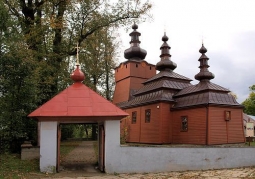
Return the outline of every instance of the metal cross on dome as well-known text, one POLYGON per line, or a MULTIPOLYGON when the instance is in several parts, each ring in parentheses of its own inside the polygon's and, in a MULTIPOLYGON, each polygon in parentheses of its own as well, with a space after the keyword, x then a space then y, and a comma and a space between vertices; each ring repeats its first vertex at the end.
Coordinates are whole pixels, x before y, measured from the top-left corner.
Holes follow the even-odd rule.
POLYGON ((76 64, 76 65, 80 65, 79 62, 79 50, 81 47, 80 48, 78 43, 77 41, 77 46, 75 47, 77 50, 76 64))

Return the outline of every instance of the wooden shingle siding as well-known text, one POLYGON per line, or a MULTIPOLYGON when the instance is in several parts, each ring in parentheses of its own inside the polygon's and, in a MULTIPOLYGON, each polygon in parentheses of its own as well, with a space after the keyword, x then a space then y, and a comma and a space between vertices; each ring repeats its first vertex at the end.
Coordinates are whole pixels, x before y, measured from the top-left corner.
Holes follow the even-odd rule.
POLYGON ((204 106, 203 108, 191 109, 183 110, 173 111, 173 120, 172 133, 173 143, 178 144, 206 144, 206 110, 207 110, 204 106), (184 132, 181 132, 181 116, 187 116, 188 118, 188 131, 184 132))
POLYGON ((157 107, 158 104, 151 104, 153 105, 142 106, 141 109, 141 135, 140 142, 143 143, 161 143, 160 140, 160 131, 161 121, 159 117, 160 115, 160 111, 157 107), (145 110, 147 109, 151 109, 151 116, 150 123, 145 123, 145 110))
POLYGON ((209 126, 209 134, 210 132, 209 139, 209 144, 221 144, 236 143, 240 143, 244 142, 244 137, 242 121, 242 109, 230 108, 210 107, 209 108, 209 121, 210 119, 209 126), (231 111, 231 120, 227 121, 225 119, 225 111, 231 111))
POLYGON ((172 127, 169 126, 172 126, 172 120, 171 116, 170 107, 172 104, 164 103, 160 103, 159 107, 160 111, 160 115, 158 120, 161 120, 161 131, 160 129, 161 137, 161 142, 164 143, 172 143, 172 127))
POLYGON ((156 74, 155 65, 148 64, 147 62, 136 62, 130 61, 126 63, 122 63, 119 67, 115 69, 115 80, 116 84, 114 93, 113 98, 113 103, 116 104, 121 102, 128 101, 130 96, 130 90, 137 90, 143 86, 143 82, 156 74))
POLYGON ((128 138, 127 142, 140 142, 140 108, 131 108, 133 109, 129 109, 125 111, 130 114, 130 119, 127 127, 128 129, 128 138), (136 123, 132 124, 131 118, 132 116, 132 112, 133 112, 136 111, 137 113, 136 123))

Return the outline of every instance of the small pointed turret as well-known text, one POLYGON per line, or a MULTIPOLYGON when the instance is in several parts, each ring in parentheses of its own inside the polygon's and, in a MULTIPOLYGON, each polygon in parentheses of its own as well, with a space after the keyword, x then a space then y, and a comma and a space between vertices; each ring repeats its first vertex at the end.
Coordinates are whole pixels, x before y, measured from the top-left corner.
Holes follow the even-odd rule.
POLYGON ((202 54, 198 61, 200 61, 200 67, 199 65, 200 71, 196 76, 195 74, 195 79, 199 80, 200 81, 208 81, 214 78, 215 77, 213 73, 211 73, 208 69, 210 66, 209 67, 208 62, 209 58, 204 54, 208 51, 207 50, 204 46, 204 44, 202 44, 202 46, 199 51, 202 54))
POLYGON ((125 58, 129 60, 142 60, 146 57, 147 53, 145 49, 140 48, 139 43, 140 45, 139 36, 142 34, 135 29, 138 29, 138 25, 134 23, 132 26, 133 32, 130 33, 131 39, 130 43, 131 47, 125 50, 124 55, 125 58))
POLYGON ((163 38, 162 36, 162 41, 164 42, 160 48, 161 52, 160 59, 161 57, 161 61, 156 64, 156 70, 163 71, 172 71, 177 67, 176 63, 175 63, 170 59, 171 55, 170 56, 169 50, 171 47, 167 44, 168 38, 166 35, 166 34, 165 32, 163 38))

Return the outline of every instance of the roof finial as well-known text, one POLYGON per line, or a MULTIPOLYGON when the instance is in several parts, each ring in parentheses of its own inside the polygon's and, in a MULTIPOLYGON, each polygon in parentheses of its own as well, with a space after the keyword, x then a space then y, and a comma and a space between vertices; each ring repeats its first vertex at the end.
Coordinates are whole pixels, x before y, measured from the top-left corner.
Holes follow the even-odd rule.
POLYGON ((214 78, 214 74, 209 71, 208 69, 210 66, 209 67, 208 62, 209 58, 204 54, 207 52, 207 49, 205 48, 203 43, 202 42, 202 46, 199 51, 202 54, 200 58, 199 57, 200 64, 199 69, 200 67, 200 71, 199 73, 195 75, 195 79, 199 80, 200 81, 208 81, 214 78))
POLYGON ((131 39, 130 43, 131 47, 125 50, 124 55, 125 58, 129 60, 143 60, 145 57, 147 53, 146 50, 142 49, 139 44, 140 44, 139 37, 141 34, 141 33, 137 31, 138 27, 138 26, 134 21, 134 24, 132 26, 133 32, 130 33, 131 39))
POLYGON ((169 51, 171 47, 167 44, 168 38, 166 35, 166 32, 164 32, 164 36, 162 38, 163 43, 161 47, 160 46, 161 53, 160 58, 161 56, 161 61, 156 64, 156 70, 163 71, 173 71, 177 66, 170 58, 171 56, 169 52, 169 51))
POLYGON ((71 75, 71 79, 75 82, 81 83, 85 78, 85 76, 83 72, 79 69, 80 64, 79 63, 79 50, 80 48, 78 42, 76 47, 75 47, 77 50, 76 64, 76 68, 71 75))
POLYGON ((76 60, 76 66, 79 65, 77 66, 81 65, 79 63, 79 50, 80 48, 78 43, 77 41, 77 46, 75 48, 77 49, 76 60))

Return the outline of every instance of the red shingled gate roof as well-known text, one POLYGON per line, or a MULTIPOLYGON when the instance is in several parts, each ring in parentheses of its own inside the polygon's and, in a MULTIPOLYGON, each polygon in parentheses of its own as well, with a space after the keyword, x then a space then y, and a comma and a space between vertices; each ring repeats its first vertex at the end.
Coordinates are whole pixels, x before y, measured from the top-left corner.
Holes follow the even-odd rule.
POLYGON ((83 84, 76 81, 75 83, 57 95, 37 109, 28 115, 28 117, 33 117, 38 118, 43 117, 107 117, 112 117, 115 119, 120 119, 124 117, 128 116, 128 114, 95 92, 83 84))

